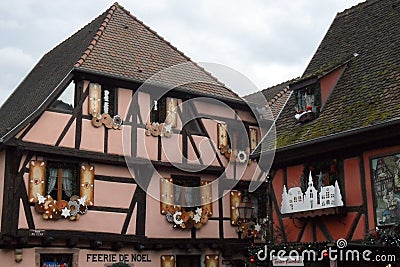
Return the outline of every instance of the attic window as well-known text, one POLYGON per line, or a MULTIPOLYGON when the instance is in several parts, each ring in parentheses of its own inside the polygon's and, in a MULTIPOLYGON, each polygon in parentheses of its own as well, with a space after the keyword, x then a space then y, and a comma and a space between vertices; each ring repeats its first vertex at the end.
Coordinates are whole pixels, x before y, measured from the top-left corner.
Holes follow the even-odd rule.
POLYGON ((66 87, 62 93, 58 98, 58 99, 51 104, 51 108, 53 109, 71 112, 73 110, 74 106, 74 100, 75 84, 72 80, 69 85, 66 87))
POLYGON ((296 99, 296 103, 295 108, 296 112, 295 118, 300 122, 304 122, 312 120, 316 118, 319 114, 321 103, 320 91, 320 87, 319 82, 315 82, 295 90, 294 92, 296 99))

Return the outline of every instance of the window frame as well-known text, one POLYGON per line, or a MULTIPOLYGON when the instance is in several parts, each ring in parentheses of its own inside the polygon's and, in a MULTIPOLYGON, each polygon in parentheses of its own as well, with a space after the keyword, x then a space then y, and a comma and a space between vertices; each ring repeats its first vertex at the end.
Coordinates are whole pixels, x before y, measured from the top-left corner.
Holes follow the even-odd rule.
POLYGON ((173 186, 174 201, 174 205, 177 205, 183 208, 188 211, 189 210, 193 210, 197 208, 197 207, 201 205, 201 194, 200 190, 201 182, 201 178, 198 176, 193 176, 175 175, 171 175, 174 187, 173 186), (196 191, 198 199, 195 199, 191 202, 199 203, 199 205, 193 206, 188 206, 180 205, 184 202, 187 203, 186 194, 186 188, 184 187, 197 187, 196 191), (176 185, 180 186, 179 189, 184 191, 179 192, 180 196, 180 200, 178 204, 176 201, 176 190, 179 188, 174 185, 176 185), (182 199, 182 196, 186 197, 184 198, 186 199, 182 199))
POLYGON ((293 89, 295 98, 295 109, 298 115, 301 115, 298 120, 301 122, 305 122, 310 121, 314 119, 319 116, 322 104, 321 101, 321 88, 319 80, 315 80, 317 81, 312 81, 298 88, 293 89), (304 95, 313 96, 312 104, 310 108, 307 102, 304 95))
POLYGON ((167 110, 166 109, 166 97, 164 96, 158 99, 157 99, 153 96, 151 96, 150 99, 150 123, 163 123, 165 122, 167 110))
POLYGON ((35 252, 35 264, 34 266, 38 267, 42 267, 41 264, 41 255, 55 255, 57 254, 62 255, 66 255, 71 254, 72 256, 72 266, 67 266, 70 267, 78 267, 79 251, 79 250, 74 248, 72 249, 36 249, 35 252))
POLYGON ((63 187, 63 175, 62 171, 66 169, 70 169, 73 175, 72 180, 72 189, 71 196, 75 195, 79 196, 80 194, 79 179, 80 181, 79 168, 79 164, 75 163, 69 163, 54 161, 46 161, 46 178, 45 191, 46 195, 52 196, 54 200, 59 201, 64 200, 68 201, 70 197, 65 194, 65 190, 63 187), (50 169, 57 169, 57 180, 53 189, 49 192, 50 169), (54 190, 57 193, 54 196, 54 190))

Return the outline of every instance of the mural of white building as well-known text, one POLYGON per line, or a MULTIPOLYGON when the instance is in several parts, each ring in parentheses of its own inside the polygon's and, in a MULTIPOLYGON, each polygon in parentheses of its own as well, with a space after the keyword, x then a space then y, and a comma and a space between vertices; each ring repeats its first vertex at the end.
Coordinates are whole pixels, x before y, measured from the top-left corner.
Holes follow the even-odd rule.
POLYGON ((335 207, 344 205, 342 199, 342 197, 339 186, 336 180, 334 185, 324 186, 320 188, 320 192, 314 187, 311 173, 310 171, 307 190, 303 193, 300 187, 292 187, 288 191, 285 184, 284 186, 282 195, 281 212, 282 214, 321 209, 335 207))

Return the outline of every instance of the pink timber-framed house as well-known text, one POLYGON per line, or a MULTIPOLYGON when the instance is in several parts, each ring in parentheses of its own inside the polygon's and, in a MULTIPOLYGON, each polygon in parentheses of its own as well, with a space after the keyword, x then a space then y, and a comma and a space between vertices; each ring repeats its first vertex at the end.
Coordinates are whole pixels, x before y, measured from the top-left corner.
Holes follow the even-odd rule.
POLYGON ((252 193, 245 192, 257 164, 248 160, 248 155, 260 139, 260 130, 254 115, 242 99, 149 28, 116 2, 106 11, 46 54, 41 59, 1 107, 0 148, 0 266, 41 267, 168 266, 243 266, 249 240, 238 233, 238 207, 245 199, 256 207, 253 212, 253 224, 243 224, 243 234, 249 234, 257 239, 265 238, 262 228, 266 222, 265 185, 252 193), (174 88, 161 98, 153 98, 159 89, 156 85, 137 94, 138 88, 153 75, 178 64, 190 65, 188 76, 199 76, 203 80, 174 88), (237 123, 242 123, 251 138, 246 146, 232 128, 237 123), (224 107, 195 99, 199 97, 207 97, 224 103, 224 107), (198 191, 186 192, 171 185, 202 188, 198 191), (158 190, 157 197, 146 193, 149 183, 158 190), (185 208, 191 201, 198 200, 196 208, 185 208), (183 125, 183 118, 201 117, 183 125), (184 109, 179 105, 193 99, 184 109), (130 157, 128 168, 124 152, 130 157), (130 133, 123 143, 124 132, 130 133), (223 193, 222 199, 213 197, 223 193), (209 184, 218 181, 214 187, 209 184))

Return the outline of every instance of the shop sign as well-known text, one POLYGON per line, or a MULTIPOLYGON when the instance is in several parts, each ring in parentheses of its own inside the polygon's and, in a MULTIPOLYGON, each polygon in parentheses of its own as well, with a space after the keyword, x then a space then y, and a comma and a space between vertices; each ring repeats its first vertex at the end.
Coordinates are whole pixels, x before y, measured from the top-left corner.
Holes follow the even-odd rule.
POLYGON ((143 253, 121 254, 115 254, 117 253, 106 254, 96 253, 92 254, 90 253, 86 255, 86 262, 99 262, 112 263, 121 262, 130 263, 139 262, 146 263, 151 262, 151 260, 149 254, 143 253))

